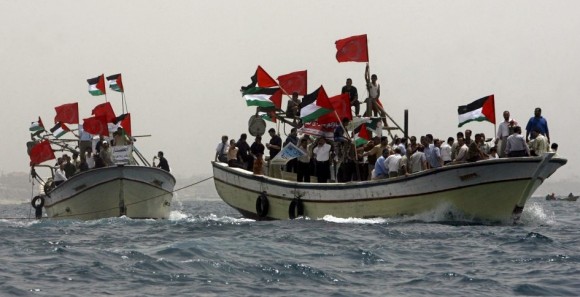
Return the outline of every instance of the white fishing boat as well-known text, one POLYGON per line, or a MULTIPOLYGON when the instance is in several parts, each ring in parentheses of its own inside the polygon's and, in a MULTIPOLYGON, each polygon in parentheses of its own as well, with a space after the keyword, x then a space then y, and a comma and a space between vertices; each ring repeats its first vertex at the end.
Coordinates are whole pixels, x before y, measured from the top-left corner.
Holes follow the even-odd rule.
POLYGON ((491 221, 500 221, 518 218, 529 199, 537 188, 559 168, 567 163, 566 159, 555 157, 555 153, 547 153, 541 157, 530 157, 493 159, 447 166, 401 177, 379 180, 342 183, 302 183, 253 174, 252 172, 237 168, 230 168, 225 163, 212 162, 216 190, 223 201, 239 211, 243 216, 257 220, 274 219, 292 219, 299 216, 314 218, 321 218, 327 215, 342 218, 354 217, 359 218, 388 217, 420 214, 442 208, 461 214, 468 219, 491 221))
POLYGON ((153 167, 129 165, 119 165, 94 169, 77 174, 56 187, 50 183, 46 185, 47 192, 37 197, 43 200, 44 208, 48 217, 55 219, 77 219, 86 220, 124 216, 136 219, 168 219, 170 214, 175 179, 169 172, 153 167))

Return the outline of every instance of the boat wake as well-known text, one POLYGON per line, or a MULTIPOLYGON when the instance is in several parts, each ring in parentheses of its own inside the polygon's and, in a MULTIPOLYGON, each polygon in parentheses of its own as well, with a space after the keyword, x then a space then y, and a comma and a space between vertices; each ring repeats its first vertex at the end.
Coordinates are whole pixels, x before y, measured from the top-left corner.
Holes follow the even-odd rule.
POLYGON ((525 225, 537 226, 544 225, 552 225, 556 224, 555 216, 554 212, 548 214, 541 204, 536 202, 532 202, 527 204, 522 214, 518 223, 525 225))
MULTIPOLYGON (((501 221, 486 221, 472 217, 466 215, 454 207, 450 204, 446 204, 430 211, 415 215, 390 218, 339 218, 329 215, 324 216, 321 220, 342 224, 390 224, 413 223, 427 223, 453 225, 459 226, 466 225, 514 225, 513 219, 508 219, 501 221)), ((530 226, 551 225, 555 223, 555 218, 554 213, 548 215, 540 203, 529 203, 516 224, 530 226)))

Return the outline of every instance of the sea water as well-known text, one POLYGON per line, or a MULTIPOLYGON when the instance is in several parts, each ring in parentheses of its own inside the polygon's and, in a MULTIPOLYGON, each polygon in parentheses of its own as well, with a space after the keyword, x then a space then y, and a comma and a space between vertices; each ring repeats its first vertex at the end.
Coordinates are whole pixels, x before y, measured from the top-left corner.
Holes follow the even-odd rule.
POLYGON ((222 201, 195 196, 191 197, 176 197, 170 220, 134 220, 123 217, 88 221, 67 220, 63 221, 18 219, 32 215, 28 204, 1 205, 0 218, 0 296, 427 296, 580 296, 580 202, 547 201, 542 197, 533 197, 526 207, 519 223, 503 224, 450 220, 444 209, 412 217, 366 219, 325 217, 321 219, 303 219, 279 221, 257 221, 245 219, 222 201))

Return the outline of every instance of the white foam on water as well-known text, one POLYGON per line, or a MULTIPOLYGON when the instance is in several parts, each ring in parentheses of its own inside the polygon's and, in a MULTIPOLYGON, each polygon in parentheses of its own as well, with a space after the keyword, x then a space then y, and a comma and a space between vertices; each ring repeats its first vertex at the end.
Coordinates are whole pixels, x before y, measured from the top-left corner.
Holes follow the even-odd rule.
POLYGON ((548 214, 541 204, 537 202, 530 202, 532 203, 527 203, 521 215, 519 222, 525 225, 552 225, 556 224, 555 214, 553 212, 548 214))
POLYGON ((331 215, 325 215, 322 219, 322 220, 330 222, 338 223, 351 224, 382 224, 387 223, 387 219, 383 218, 371 218, 367 219, 363 218, 351 218, 353 217, 345 218, 338 218, 331 215))

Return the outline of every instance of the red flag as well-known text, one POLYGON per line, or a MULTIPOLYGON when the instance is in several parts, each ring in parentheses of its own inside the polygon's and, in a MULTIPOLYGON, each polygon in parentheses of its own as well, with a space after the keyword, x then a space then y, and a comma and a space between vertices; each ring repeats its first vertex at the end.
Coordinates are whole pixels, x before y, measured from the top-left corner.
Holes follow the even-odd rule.
POLYGON ((338 40, 335 43, 337 51, 336 58, 338 62, 369 62, 368 54, 367 39, 367 34, 362 34, 364 35, 352 36, 344 39, 338 40))
POLYGON ((350 98, 348 93, 345 93, 329 98, 329 100, 333 108, 336 112, 336 115, 334 112, 321 116, 317 121, 321 124, 333 123, 332 122, 338 123, 342 121, 342 119, 347 118, 352 121, 352 113, 350 103, 350 98))
POLYGON ((270 101, 272 101, 277 109, 281 109, 282 103, 282 91, 283 90, 279 89, 270 97, 270 101))
POLYGON ((123 114, 117 117, 114 123, 117 124, 124 129, 125 133, 129 136, 133 135, 132 134, 131 125, 131 120, 130 113, 125 113, 127 114, 123 114))
POLYGON ((113 123, 115 121, 116 117, 110 102, 106 102, 98 105, 92 110, 92 115, 97 116, 103 116, 105 117, 107 122, 109 123, 113 123))
POLYGON ((56 113, 55 119, 55 123, 59 122, 63 123, 74 124, 78 124, 79 122, 78 107, 78 103, 69 103, 71 104, 66 104, 56 107, 55 108, 57 115, 56 113))
POLYGON ((96 116, 89 118, 83 119, 83 128, 85 132, 95 135, 99 135, 108 136, 109 134, 108 128, 107 119, 104 115, 99 115, 101 116, 96 116))
POLYGON ((278 83, 260 66, 259 65, 256 71, 256 77, 258 86, 261 87, 265 88, 278 86, 278 83))
POLYGON ((30 166, 36 165, 48 160, 55 159, 55 156, 50 144, 49 140, 45 140, 35 145, 31 148, 29 156, 30 156, 30 166))
POLYGON ((298 94, 303 96, 307 94, 307 70, 299 71, 279 76, 278 79, 280 87, 288 94, 290 95, 294 92, 297 92, 298 94))

